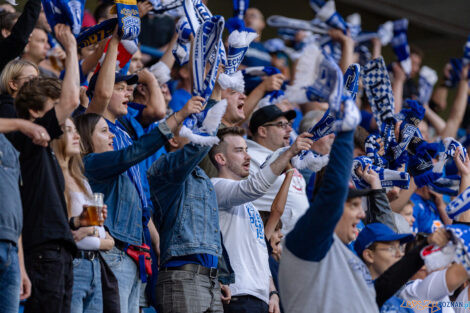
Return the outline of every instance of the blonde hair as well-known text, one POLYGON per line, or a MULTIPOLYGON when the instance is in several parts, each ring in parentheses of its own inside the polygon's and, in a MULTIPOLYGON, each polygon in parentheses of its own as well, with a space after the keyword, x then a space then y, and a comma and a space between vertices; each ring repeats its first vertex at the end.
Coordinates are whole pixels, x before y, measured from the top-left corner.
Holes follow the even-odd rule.
POLYGON ((20 59, 18 60, 13 60, 8 63, 7 64, 1 73, 0 78, 0 89, 2 93, 7 93, 12 95, 14 91, 10 88, 9 82, 16 80, 20 76, 23 69, 28 66, 35 68, 39 75, 39 69, 37 65, 27 60, 20 59))
MULTIPOLYGON (((82 160, 80 155, 71 155, 67 164, 67 168, 71 177, 72 177, 79 188, 87 197, 90 197, 91 195, 86 187, 85 183, 84 168, 82 160)), ((62 136, 56 139, 51 142, 51 146, 58 160, 63 162, 66 158, 67 135, 66 137, 64 133, 62 136)), ((70 194, 71 190, 67 183, 65 183, 65 188, 64 193, 67 205, 68 216, 71 217, 71 199, 70 194)), ((69 120, 73 121, 70 117, 69 120)))

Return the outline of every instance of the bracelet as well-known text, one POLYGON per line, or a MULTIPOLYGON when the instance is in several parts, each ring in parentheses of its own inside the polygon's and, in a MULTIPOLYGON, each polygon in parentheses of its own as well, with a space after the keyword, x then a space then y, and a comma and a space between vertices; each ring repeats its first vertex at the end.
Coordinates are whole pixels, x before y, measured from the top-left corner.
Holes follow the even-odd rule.
POLYGON ((75 226, 74 220, 75 222, 75 217, 71 217, 69 220, 69 227, 72 229, 70 230, 75 230, 79 229, 75 226))
POLYGON ((279 292, 276 290, 272 291, 269 293, 269 300, 272 296, 273 295, 277 295, 280 299, 279 292))
POLYGON ((292 168, 288 170, 284 173, 286 174, 290 172, 296 171, 295 170, 295 168, 292 168))

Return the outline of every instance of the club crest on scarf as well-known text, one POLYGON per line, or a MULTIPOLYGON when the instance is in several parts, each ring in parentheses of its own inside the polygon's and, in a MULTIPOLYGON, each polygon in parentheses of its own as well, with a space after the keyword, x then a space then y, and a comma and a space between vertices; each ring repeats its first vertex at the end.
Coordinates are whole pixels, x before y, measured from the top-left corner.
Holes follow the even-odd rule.
POLYGON ((119 34, 123 40, 132 40, 137 39, 140 32, 140 17, 138 9, 136 0, 115 0, 119 26, 118 30, 119 34))

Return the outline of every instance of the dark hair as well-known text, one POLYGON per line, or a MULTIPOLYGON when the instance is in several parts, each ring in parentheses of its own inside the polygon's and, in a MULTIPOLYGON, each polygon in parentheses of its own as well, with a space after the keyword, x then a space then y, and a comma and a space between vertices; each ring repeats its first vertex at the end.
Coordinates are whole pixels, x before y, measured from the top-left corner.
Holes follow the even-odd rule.
MULTIPOLYGON (((263 222, 264 227, 268 221, 271 212, 267 211, 258 211, 261 218, 263 222)), ((283 225, 281 219, 279 219, 278 223, 275 228, 275 232, 276 231, 282 228, 283 225)))
POLYGON ((218 144, 213 146, 211 150, 209 152, 209 158, 216 168, 218 168, 217 162, 215 161, 214 156, 219 153, 223 151, 224 146, 223 148, 224 138, 227 136, 239 136, 243 137, 245 134, 245 130, 242 128, 236 126, 234 127, 227 127, 222 129, 218 129, 217 136, 220 140, 218 144))
POLYGON ((61 82, 58 78, 44 77, 37 77, 25 83, 20 89, 15 99, 16 110, 19 117, 25 119, 30 119, 30 115, 29 110, 38 111, 43 110, 45 102, 49 99, 55 100, 60 98, 61 90, 61 82))
POLYGON ((113 5, 112 3, 102 2, 96 7, 94 12, 93 15, 96 22, 97 23, 102 18, 106 18, 109 8, 113 5))
POLYGON ((82 155, 86 155, 92 153, 93 153, 92 135, 98 122, 102 117, 101 115, 93 113, 89 113, 77 116, 74 120, 74 122, 80 136, 81 147, 81 151, 82 155))
POLYGON ((20 15, 18 12, 12 13, 4 11, 2 12, 0 12, 0 29, 5 29, 9 31, 11 31, 16 22, 20 15))
POLYGON ((414 54, 418 55, 422 60, 424 57, 424 51, 420 48, 417 46, 413 44, 410 44, 410 54, 414 54))

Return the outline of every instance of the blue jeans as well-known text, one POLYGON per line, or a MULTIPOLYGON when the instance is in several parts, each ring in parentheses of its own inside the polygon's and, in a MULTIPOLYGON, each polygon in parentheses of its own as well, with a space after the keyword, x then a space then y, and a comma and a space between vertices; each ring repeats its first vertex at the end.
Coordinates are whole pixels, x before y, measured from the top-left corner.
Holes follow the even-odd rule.
POLYGON ((78 258, 73 260, 73 268, 74 280, 73 284, 71 313, 99 313, 103 312, 103 305, 101 283, 101 279, 100 260, 97 258, 90 260, 82 258, 78 258))
POLYGON ((13 243, 6 241, 0 241, 0 313, 18 312, 19 308, 20 280, 20 274, 17 248, 13 243))
POLYGON ((139 313, 139 302, 141 282, 139 276, 137 265, 126 253, 114 247, 109 251, 101 253, 103 257, 115 275, 118 281, 121 313, 139 313))

